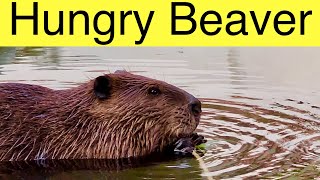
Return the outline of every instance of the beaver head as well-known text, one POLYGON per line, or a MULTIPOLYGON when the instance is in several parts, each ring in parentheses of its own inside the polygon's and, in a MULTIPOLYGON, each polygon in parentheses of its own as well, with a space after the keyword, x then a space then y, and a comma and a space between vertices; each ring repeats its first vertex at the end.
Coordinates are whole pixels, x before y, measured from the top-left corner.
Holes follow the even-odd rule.
POLYGON ((122 71, 118 71, 115 73, 97 77, 94 81, 93 86, 93 90, 96 100, 90 111, 96 118, 110 125, 108 131, 112 131, 117 134, 113 137, 118 138, 115 142, 124 144, 133 148, 133 146, 140 147, 142 151, 144 148, 152 150, 156 148, 161 148, 169 142, 181 137, 189 136, 196 128, 199 122, 201 111, 201 104, 199 100, 185 91, 162 81, 156 80, 122 71))

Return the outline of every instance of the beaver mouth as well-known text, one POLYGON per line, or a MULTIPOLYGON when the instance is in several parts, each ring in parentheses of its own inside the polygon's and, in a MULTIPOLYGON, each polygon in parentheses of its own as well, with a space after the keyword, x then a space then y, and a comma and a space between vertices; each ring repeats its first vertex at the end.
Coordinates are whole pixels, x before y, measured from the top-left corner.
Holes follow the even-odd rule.
POLYGON ((176 138, 189 138, 194 133, 197 128, 199 124, 200 118, 200 113, 199 116, 189 115, 186 114, 184 117, 175 117, 178 118, 174 120, 174 124, 168 126, 171 130, 171 137, 175 139, 176 138))
POLYGON ((197 127, 198 126, 195 126, 193 127, 192 123, 184 122, 181 124, 185 125, 185 126, 181 128, 182 132, 179 132, 176 137, 177 138, 187 138, 191 137, 194 132, 195 134, 195 131, 197 127))
POLYGON ((194 116, 194 118, 186 119, 182 121, 181 120, 181 125, 188 127, 192 127, 194 128, 193 130, 194 132, 197 127, 198 127, 200 120, 200 116, 194 116))

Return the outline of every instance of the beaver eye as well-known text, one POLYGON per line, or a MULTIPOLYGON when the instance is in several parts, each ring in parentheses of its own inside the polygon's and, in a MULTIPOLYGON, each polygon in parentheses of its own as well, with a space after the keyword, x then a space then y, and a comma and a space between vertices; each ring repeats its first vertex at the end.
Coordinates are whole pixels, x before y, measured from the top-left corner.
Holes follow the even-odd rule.
POLYGON ((158 95, 161 93, 159 89, 160 88, 155 87, 151 87, 150 89, 149 87, 148 93, 151 95, 157 96, 158 95))

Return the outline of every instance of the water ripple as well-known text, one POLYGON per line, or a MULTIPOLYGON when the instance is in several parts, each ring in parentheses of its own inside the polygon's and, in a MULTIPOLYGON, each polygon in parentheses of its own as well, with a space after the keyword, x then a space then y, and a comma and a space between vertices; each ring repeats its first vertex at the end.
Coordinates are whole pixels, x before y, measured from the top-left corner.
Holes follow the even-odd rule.
MULTIPOLYGON (((307 164, 315 163, 319 159, 320 131, 313 126, 320 127, 320 121, 307 115, 311 112, 290 106, 277 106, 272 103, 270 109, 260 107, 254 104, 259 99, 242 97, 246 99, 246 103, 240 101, 203 98, 204 114, 202 123, 200 125, 199 131, 207 136, 211 145, 210 150, 203 158, 211 173, 202 174, 205 176, 212 176, 215 178, 248 178, 259 177, 264 178, 271 177, 279 177, 285 174, 298 173, 299 175, 303 174, 307 164), (313 125, 310 127, 300 125, 309 123, 313 125), (290 110, 283 113, 283 108, 290 110)), ((319 171, 313 173, 308 172, 308 177, 314 177, 319 171)))

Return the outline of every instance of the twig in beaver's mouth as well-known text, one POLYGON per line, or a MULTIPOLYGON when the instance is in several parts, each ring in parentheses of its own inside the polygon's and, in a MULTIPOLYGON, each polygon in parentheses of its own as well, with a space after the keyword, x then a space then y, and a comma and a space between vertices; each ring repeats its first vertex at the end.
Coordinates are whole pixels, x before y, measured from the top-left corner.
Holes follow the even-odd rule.
MULTIPOLYGON (((205 173, 209 173, 209 171, 205 164, 205 163, 202 159, 198 154, 195 149, 194 151, 193 149, 192 155, 195 156, 195 157, 198 161, 200 166, 205 173)), ((208 180, 212 180, 214 179, 210 176, 206 176, 206 177, 208 180)))

